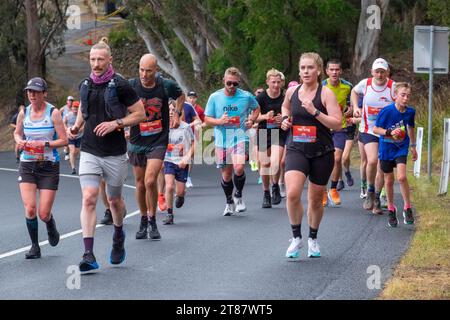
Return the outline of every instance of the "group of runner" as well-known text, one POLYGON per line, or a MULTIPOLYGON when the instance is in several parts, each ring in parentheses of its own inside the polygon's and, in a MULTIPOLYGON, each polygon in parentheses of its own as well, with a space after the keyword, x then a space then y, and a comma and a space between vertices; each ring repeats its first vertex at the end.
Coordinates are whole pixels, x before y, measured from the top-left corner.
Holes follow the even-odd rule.
POLYGON ((359 122, 358 144, 363 165, 361 188, 368 186, 363 208, 375 214, 382 214, 380 195, 382 187, 386 188, 389 227, 397 226, 397 210, 393 201, 393 168, 396 167, 404 204, 403 216, 406 224, 414 224, 406 175, 406 160, 410 146, 415 161, 414 110, 408 104, 412 87, 405 83, 394 83, 389 77, 389 66, 383 58, 376 59, 372 66, 372 77, 363 80, 354 87, 340 77, 342 69, 339 61, 329 60, 326 66, 327 79, 322 81, 324 64, 318 53, 303 53, 299 61, 299 83, 293 80, 284 91, 285 78, 282 72, 271 68, 266 75, 267 89, 260 90, 257 96, 240 88, 241 72, 233 66, 225 70, 222 88, 211 94, 204 111, 196 103, 197 94, 192 91, 185 95, 176 82, 162 77, 157 71, 157 58, 150 54, 142 55, 139 64, 139 77, 127 80, 113 70, 110 47, 102 41, 90 49, 91 74, 80 83, 80 103, 74 103, 73 97, 68 97, 68 113, 59 112, 45 100, 48 88, 44 79, 32 78, 25 88, 31 104, 18 114, 14 138, 21 152, 19 168, 19 186, 25 209, 26 222, 32 245, 25 258, 40 258, 37 215, 46 223, 50 245, 55 246, 60 240, 51 210, 59 183, 59 154, 56 149, 69 144, 72 173, 76 173, 75 162, 77 148, 81 148, 78 171, 82 193, 81 224, 85 251, 79 264, 81 273, 91 272, 99 268, 93 251, 96 220, 96 205, 103 180, 109 215, 108 219, 114 226, 110 264, 120 264, 126 259, 123 220, 126 210, 121 191, 127 174, 128 163, 132 164, 136 188, 135 194, 141 216, 135 239, 161 240, 156 219, 157 206, 166 213, 163 224, 174 224, 174 209, 183 206, 196 143, 201 143, 200 127, 213 126, 216 163, 221 172, 221 183, 225 196, 224 217, 247 210, 243 195, 246 180, 245 164, 249 160, 258 167, 262 181, 262 209, 281 203, 285 187, 286 205, 293 236, 285 257, 298 259, 302 245, 301 224, 304 209, 301 200, 305 183, 308 178, 308 257, 321 257, 317 236, 325 205, 341 206, 339 190, 343 188, 342 165, 348 186, 354 183, 349 167, 350 152, 359 122), (256 140, 256 153, 249 144, 252 138, 256 140), (35 198, 39 190, 39 204, 35 198), (330 179, 330 190, 326 187, 330 179))

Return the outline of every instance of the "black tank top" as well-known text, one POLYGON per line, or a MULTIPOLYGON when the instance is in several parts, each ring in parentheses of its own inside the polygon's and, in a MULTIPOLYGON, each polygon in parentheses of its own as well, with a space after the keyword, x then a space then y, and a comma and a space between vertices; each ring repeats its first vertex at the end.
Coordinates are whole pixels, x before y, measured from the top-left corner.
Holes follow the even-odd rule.
MULTIPOLYGON (((330 152, 334 152, 334 147, 332 137, 331 130, 324 125, 313 116, 308 113, 305 108, 301 106, 302 104, 298 97, 298 92, 301 86, 299 86, 292 95, 290 104, 292 117, 292 127, 289 132, 286 144, 288 149, 302 152, 307 158, 312 158, 319 157, 330 152)), ((316 109, 327 115, 328 114, 326 109, 323 105, 321 99, 322 86, 320 83, 312 102, 316 109)))

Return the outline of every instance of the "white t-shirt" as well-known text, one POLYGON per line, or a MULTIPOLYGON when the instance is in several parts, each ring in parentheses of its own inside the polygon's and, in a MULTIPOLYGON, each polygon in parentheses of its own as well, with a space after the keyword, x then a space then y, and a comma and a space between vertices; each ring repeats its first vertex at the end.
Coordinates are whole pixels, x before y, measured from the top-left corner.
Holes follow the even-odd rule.
POLYGON ((182 159, 188 152, 192 144, 194 139, 194 135, 189 125, 185 122, 181 121, 178 128, 171 128, 169 132, 169 143, 166 152, 164 161, 170 162, 178 165, 182 159))

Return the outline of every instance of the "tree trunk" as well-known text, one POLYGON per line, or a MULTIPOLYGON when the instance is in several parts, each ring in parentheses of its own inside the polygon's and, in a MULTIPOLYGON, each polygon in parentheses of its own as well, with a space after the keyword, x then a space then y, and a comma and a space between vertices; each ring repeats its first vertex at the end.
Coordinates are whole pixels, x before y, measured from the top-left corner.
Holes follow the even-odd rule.
POLYGON ((379 51, 379 41, 382 23, 387 12, 389 4, 389 0, 361 0, 361 10, 356 41, 352 66, 352 71, 355 78, 354 80, 358 80, 366 76, 371 68, 371 63, 378 57, 379 51))
POLYGON ((26 17, 27 27, 27 68, 28 78, 36 77, 40 77, 43 75, 42 70, 43 65, 42 61, 41 48, 41 43, 39 23, 38 13, 36 0, 25 0, 26 17))

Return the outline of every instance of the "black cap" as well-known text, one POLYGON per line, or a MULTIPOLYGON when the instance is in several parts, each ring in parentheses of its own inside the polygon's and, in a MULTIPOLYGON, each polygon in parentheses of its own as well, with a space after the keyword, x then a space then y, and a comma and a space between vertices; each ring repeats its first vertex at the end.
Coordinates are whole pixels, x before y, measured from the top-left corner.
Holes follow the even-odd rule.
POLYGON ((35 77, 28 81, 27 85, 24 90, 28 90, 41 91, 47 91, 47 84, 45 80, 39 77, 35 77))
POLYGON ((194 91, 189 91, 187 95, 188 97, 191 96, 197 97, 197 93, 194 91))

